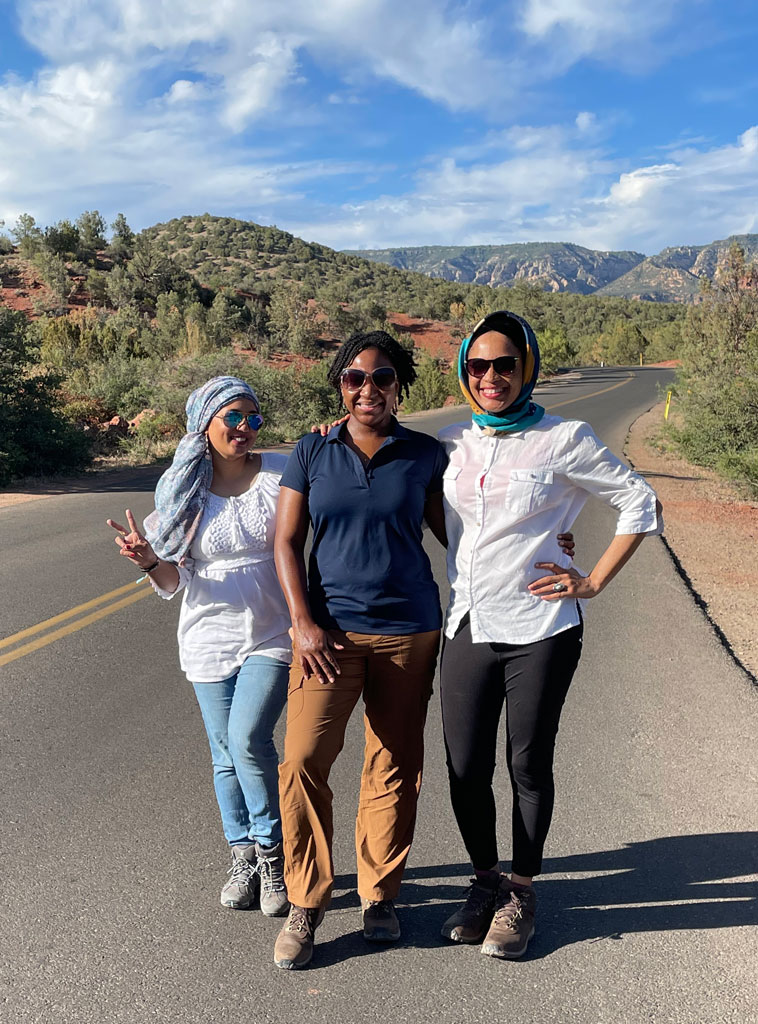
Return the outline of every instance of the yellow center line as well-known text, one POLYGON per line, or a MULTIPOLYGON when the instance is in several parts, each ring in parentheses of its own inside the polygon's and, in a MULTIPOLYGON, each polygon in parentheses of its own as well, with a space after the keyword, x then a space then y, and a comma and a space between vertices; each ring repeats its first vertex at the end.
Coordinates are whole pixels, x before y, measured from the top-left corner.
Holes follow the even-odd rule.
POLYGON ((546 410, 551 411, 556 408, 562 407, 566 405, 585 400, 611 391, 628 383, 635 378, 630 373, 629 377, 606 388, 584 395, 551 405, 545 405, 546 410))
MULTIPOLYGON (((69 624, 3 655, 0 655, 0 667, 41 648, 61 638, 70 634, 152 594, 152 587, 145 588, 69 624)), ((133 583, 128 586, 133 589, 133 583)))
MULTIPOLYGON (((120 595, 134 590, 140 585, 139 581, 133 581, 128 584, 70 609, 41 622, 0 640, 0 649, 13 645, 25 638, 50 628, 62 622, 120 595)), ((152 588, 148 587, 146 592, 151 592, 152 588)))

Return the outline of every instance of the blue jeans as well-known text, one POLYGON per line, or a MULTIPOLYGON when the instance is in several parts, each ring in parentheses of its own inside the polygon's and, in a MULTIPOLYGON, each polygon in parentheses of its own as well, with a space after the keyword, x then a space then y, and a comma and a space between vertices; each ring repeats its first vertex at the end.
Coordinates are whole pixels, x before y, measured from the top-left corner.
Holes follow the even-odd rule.
POLYGON ((266 847, 279 843, 282 837, 278 795, 278 756, 273 739, 273 731, 286 701, 289 666, 281 661, 263 656, 249 656, 234 676, 219 682, 193 684, 208 737, 213 765, 214 786, 225 836, 230 846, 257 841, 266 847))

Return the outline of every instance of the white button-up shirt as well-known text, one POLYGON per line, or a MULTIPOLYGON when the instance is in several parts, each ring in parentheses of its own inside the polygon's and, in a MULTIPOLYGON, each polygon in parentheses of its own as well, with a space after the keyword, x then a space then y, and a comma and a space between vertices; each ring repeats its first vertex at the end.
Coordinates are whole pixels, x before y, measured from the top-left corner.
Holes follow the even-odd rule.
POLYGON ((450 639, 468 611, 473 642, 530 643, 554 635, 580 623, 577 601, 568 599, 547 602, 529 592, 528 584, 550 573, 534 567, 536 562, 553 562, 567 568, 572 562, 558 546, 557 534, 570 529, 589 495, 595 495, 618 511, 617 534, 661 533, 663 526, 656 514, 656 496, 651 487, 602 444, 588 424, 546 414, 537 425, 522 431, 494 436, 471 422, 452 425, 438 434, 450 458, 443 482, 446 527, 449 543, 447 563, 451 592, 444 633, 450 639))
POLYGON ((149 577, 154 588, 162 598, 172 598, 182 589, 184 593, 178 628, 178 638, 181 667, 191 682, 218 682, 233 676, 248 656, 265 656, 291 663, 290 617, 275 567, 273 550, 280 479, 287 460, 286 454, 262 453, 261 467, 247 492, 235 497, 221 497, 209 492, 201 521, 190 550, 192 568, 178 566, 179 584, 175 592, 162 591, 149 577))

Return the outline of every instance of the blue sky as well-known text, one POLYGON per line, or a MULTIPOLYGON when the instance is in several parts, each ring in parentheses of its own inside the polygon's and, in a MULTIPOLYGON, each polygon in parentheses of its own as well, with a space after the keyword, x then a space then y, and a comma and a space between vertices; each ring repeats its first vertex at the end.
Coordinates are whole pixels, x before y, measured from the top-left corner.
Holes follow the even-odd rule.
POLYGON ((53 0, 0 0, 0 217, 10 226, 21 211, 32 213, 42 225, 96 207, 110 220, 121 210, 135 229, 182 214, 207 212, 256 220, 338 248, 567 240, 599 249, 635 249, 651 255, 667 245, 703 244, 733 233, 758 232, 758 14, 752 0, 519 0, 515 2, 414 0, 53 0))

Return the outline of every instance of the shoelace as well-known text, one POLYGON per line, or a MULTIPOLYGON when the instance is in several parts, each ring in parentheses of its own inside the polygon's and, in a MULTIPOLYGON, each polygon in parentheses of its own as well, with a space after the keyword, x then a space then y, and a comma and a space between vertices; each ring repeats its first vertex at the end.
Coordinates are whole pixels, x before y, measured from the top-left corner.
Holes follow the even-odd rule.
POLYGON ((243 858, 244 857, 234 856, 232 864, 227 873, 231 876, 231 881, 240 884, 247 884, 255 873, 255 865, 243 858))
POLYGON ((270 892, 285 891, 283 871, 283 856, 278 856, 267 858, 259 854, 257 861, 256 868, 261 880, 261 886, 264 892, 270 892))
POLYGON ((390 918, 392 915, 392 901, 388 900, 375 901, 368 901, 368 907, 365 909, 373 911, 373 916, 380 918, 390 918))
POLYGON ((523 915, 523 902, 515 891, 511 890, 508 901, 497 908, 492 922, 509 927, 514 927, 516 923, 523 915))
POLYGON ((313 929, 310 917, 307 909, 292 906, 286 927, 286 930, 292 932, 300 932, 304 934, 312 933, 313 929))
POLYGON ((470 911, 475 914, 488 908, 491 904, 495 896, 495 892, 481 885, 477 880, 473 879, 465 897, 465 905, 466 911, 470 911))

